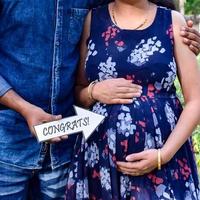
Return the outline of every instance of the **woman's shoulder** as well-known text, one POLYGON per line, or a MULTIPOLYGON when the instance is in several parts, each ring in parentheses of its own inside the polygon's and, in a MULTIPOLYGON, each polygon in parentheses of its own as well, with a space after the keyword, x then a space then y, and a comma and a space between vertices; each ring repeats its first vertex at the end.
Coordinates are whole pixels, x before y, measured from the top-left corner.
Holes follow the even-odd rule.
POLYGON ((179 27, 183 25, 186 25, 186 21, 184 17, 180 12, 176 11, 173 10, 172 13, 172 17, 173 25, 174 27, 179 26, 179 27))

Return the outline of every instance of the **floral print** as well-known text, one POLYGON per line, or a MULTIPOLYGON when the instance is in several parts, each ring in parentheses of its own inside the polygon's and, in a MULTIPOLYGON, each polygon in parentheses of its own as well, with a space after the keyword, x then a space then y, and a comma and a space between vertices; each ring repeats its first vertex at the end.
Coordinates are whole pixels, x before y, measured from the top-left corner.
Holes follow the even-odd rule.
POLYGON ((162 170, 155 170, 145 175, 136 177, 123 174, 118 171, 116 165, 116 161, 126 161, 126 156, 130 154, 153 148, 161 148, 175 127, 182 111, 181 103, 176 95, 176 89, 174 85, 174 81, 177 75, 176 64, 173 54, 173 31, 172 26, 171 11, 158 6, 156 17, 152 25, 146 29, 137 31, 135 30, 122 30, 115 26, 110 18, 107 5, 93 10, 92 19, 92 26, 98 28, 91 32, 90 40, 88 48, 89 53, 85 68, 88 80, 93 81, 97 80, 100 81, 113 78, 124 78, 143 86, 142 96, 137 98, 131 104, 121 105, 123 104, 108 105, 97 102, 91 108, 91 110, 106 117, 104 121, 92 135, 86 143, 83 137, 79 136, 76 142, 73 159, 70 167, 66 191, 66 200, 179 200, 196 200, 200 199, 199 182, 190 140, 187 141, 167 164, 162 166, 162 170))
POLYGON ((137 66, 141 66, 145 64, 145 63, 149 61, 149 57, 154 55, 156 52, 163 53, 165 52, 165 48, 162 47, 162 44, 160 40, 159 41, 155 35, 154 37, 147 39, 147 41, 144 40, 146 39, 142 39, 136 46, 134 50, 132 50, 132 52, 128 58, 128 60, 127 61, 137 66))
POLYGON ((91 39, 88 44, 88 51, 86 61, 87 62, 90 56, 96 56, 98 53, 96 49, 95 51, 95 45, 93 41, 91 39))
POLYGON ((112 78, 116 78, 118 74, 115 67, 116 66, 116 62, 112 62, 112 57, 108 57, 107 61, 105 62, 101 62, 98 67, 99 71, 98 76, 99 74, 99 79, 100 81, 112 78))

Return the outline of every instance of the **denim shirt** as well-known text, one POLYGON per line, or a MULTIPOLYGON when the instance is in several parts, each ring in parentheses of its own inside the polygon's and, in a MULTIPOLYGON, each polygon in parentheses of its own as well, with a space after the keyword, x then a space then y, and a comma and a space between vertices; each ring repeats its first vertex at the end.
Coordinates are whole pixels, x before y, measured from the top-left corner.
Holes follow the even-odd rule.
MULTIPOLYGON (((89 9, 96 6, 101 3, 106 3, 106 0, 42 0, 0 0, 0 96, 2 96, 11 88, 27 101, 44 109, 46 112, 54 114, 61 114, 65 117, 73 114, 72 106, 74 102, 73 97, 73 89, 75 72, 79 56, 78 49, 78 44, 82 30, 85 17, 89 9)), ((0 104, 0 161, 9 164, 28 169, 40 169, 47 150, 44 143, 41 144, 37 142, 36 138, 31 135, 25 120, 20 114, 0 104)), ((50 144, 50 154, 52 167, 55 168, 70 161, 73 153, 73 148, 76 138, 76 134, 65 141, 55 144, 50 144)))

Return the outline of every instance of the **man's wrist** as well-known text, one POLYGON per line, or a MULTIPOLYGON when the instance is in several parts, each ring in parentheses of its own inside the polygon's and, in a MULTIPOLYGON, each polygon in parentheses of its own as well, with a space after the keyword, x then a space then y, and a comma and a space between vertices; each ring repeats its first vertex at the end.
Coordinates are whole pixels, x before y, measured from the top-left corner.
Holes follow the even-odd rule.
POLYGON ((14 90, 9 90, 6 94, 1 97, 0 102, 2 104, 19 113, 24 117, 26 117, 26 116, 30 111, 31 110, 32 110, 34 106, 35 108, 35 106, 31 104, 18 95, 14 90))
POLYGON ((29 114, 30 116, 31 111, 33 110, 35 106, 29 103, 30 102, 23 101, 25 102, 21 102, 18 104, 19 106, 17 110, 17 112, 19 112, 25 119, 29 114))

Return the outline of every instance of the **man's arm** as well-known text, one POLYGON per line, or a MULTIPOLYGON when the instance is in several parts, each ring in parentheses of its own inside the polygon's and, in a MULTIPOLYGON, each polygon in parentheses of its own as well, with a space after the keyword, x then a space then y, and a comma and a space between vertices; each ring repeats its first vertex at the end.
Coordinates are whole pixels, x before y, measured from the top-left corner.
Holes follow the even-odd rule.
MULTIPOLYGON (((5 80, 0 78, 0 89, 1 93, 0 100, 0 104, 2 104, 16 111, 22 115, 26 120, 30 130, 33 135, 35 135, 34 126, 40 124, 47 122, 58 120, 62 118, 62 116, 60 115, 52 115, 46 112, 40 108, 28 102, 18 95, 15 91, 11 89, 11 86, 5 84, 1 84, 5 80)), ((51 142, 58 142, 62 140, 67 138, 67 136, 62 136, 64 137, 55 138, 50 141, 51 142)))

